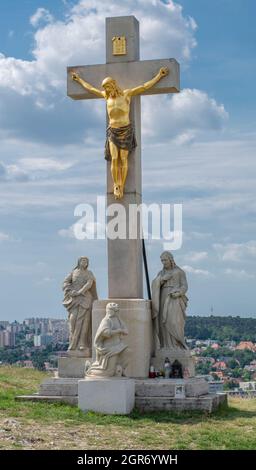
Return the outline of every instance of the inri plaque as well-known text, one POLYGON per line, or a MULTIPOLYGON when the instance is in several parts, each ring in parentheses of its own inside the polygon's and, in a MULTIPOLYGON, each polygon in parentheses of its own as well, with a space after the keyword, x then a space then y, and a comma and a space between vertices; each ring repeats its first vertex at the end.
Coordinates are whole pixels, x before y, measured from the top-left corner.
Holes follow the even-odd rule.
POLYGON ((112 38, 113 51, 113 55, 126 55, 126 37, 124 36, 116 36, 112 38))

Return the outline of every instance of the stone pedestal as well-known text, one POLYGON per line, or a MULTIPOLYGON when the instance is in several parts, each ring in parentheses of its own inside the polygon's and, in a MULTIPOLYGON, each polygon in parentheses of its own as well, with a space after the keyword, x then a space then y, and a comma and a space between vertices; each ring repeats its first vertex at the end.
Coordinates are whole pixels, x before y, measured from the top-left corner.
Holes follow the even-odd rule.
POLYGON ((91 361, 91 358, 80 356, 82 357, 69 356, 65 356, 67 357, 59 357, 58 362, 58 377, 63 378, 84 378, 85 374, 85 365, 86 361, 91 361))
POLYGON ((128 414, 134 409, 135 395, 135 382, 133 379, 112 377, 110 378, 88 378, 78 381, 78 407, 83 411, 93 411, 108 414, 128 414))
POLYGON ((194 359, 191 355, 190 350, 180 349, 161 349, 156 351, 155 356, 151 358, 151 363, 157 371, 163 370, 165 358, 168 357, 172 365, 175 360, 180 361, 182 367, 184 373, 184 369, 187 369, 189 373, 189 377, 195 377, 195 364, 194 359))
MULTIPOLYGON (((151 310, 150 301, 139 299, 108 299, 94 301, 92 315, 92 338, 94 339, 96 332, 101 321, 105 315, 107 303, 115 301, 119 306, 119 316, 125 323, 129 332, 129 333, 125 340, 131 352, 130 355, 130 364, 126 371, 128 377, 148 377, 151 356, 153 348, 151 310)), ((93 361, 95 357, 95 351, 93 348, 93 361)))

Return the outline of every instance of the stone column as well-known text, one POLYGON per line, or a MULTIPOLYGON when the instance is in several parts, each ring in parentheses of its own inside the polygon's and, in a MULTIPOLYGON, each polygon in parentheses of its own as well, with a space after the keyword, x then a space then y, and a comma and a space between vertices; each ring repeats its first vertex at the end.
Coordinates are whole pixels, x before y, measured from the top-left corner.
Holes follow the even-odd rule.
MULTIPOLYGON (((148 377, 152 348, 152 326, 150 301, 143 300, 143 286, 142 245, 139 232, 140 228, 140 221, 138 217, 138 229, 136 239, 122 239, 108 240, 108 282, 109 300, 94 301, 92 317, 92 338, 94 339, 99 324, 104 316, 107 303, 113 301, 118 303, 120 316, 127 326, 129 334, 126 340, 131 350, 131 358, 130 367, 127 371, 130 377, 148 377)), ((107 64, 139 60, 139 24, 134 16, 106 18, 106 52, 107 64), (116 36, 126 36, 127 54, 118 56, 112 55, 112 39, 116 36)), ((140 97, 133 97, 131 104, 131 119, 135 128, 137 144, 135 151, 129 155, 129 167, 124 196, 121 200, 115 201, 113 194, 113 185, 109 161, 107 165, 107 205, 115 203, 122 204, 126 210, 126 224, 128 233, 128 216, 129 204, 141 204, 142 197, 141 180, 141 120, 140 97)), ((92 355, 95 357, 95 350, 92 355)))
MULTIPOLYGON (((113 299, 143 298, 142 246, 139 231, 140 221, 138 216, 138 231, 137 238, 133 240, 125 239, 108 240, 108 287, 109 297, 113 299)), ((131 16, 125 17, 106 18, 106 64, 119 63, 139 60, 139 23, 135 17, 131 16), (126 36, 126 41, 127 53, 124 55, 112 55, 112 37, 126 36)), ((110 162, 107 163, 107 206, 117 202, 125 207, 127 216, 126 220, 127 234, 129 229, 128 224, 128 216, 129 204, 141 204, 141 116, 140 97, 133 97, 131 105, 130 117, 135 129, 136 134, 137 146, 134 152, 129 155, 129 167, 124 196, 122 200, 115 201, 113 194, 113 183, 110 168, 110 162)))

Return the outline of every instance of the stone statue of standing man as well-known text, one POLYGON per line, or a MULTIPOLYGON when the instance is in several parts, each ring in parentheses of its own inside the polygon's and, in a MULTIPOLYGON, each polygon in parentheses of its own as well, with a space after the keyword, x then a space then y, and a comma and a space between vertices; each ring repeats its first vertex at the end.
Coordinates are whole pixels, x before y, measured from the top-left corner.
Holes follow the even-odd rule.
POLYGON ((91 357, 92 337, 92 322, 91 318, 93 301, 97 299, 96 280, 92 272, 88 270, 89 259, 86 257, 79 257, 77 266, 74 269, 65 279, 63 284, 64 296, 63 304, 68 312, 68 318, 70 331, 69 352, 77 353, 86 357, 91 357))
POLYGON ((188 287, 185 272, 177 266, 171 253, 166 251, 161 254, 161 261, 163 265, 163 269, 158 273, 157 277, 153 280, 152 287, 152 314, 154 331, 155 345, 155 349, 187 349, 184 336, 184 330, 186 314, 187 299, 186 294, 188 287))

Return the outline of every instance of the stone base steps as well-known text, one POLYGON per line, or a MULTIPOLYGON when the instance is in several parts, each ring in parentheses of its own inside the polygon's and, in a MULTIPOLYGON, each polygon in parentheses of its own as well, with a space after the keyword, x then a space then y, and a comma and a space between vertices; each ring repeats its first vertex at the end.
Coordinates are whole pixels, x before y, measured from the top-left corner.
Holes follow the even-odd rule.
POLYGON ((79 378, 70 378, 55 377, 51 378, 48 378, 41 383, 39 388, 39 392, 32 395, 27 395, 17 396, 16 400, 39 402, 64 403, 77 406, 78 404, 78 382, 79 378))
POLYGON ((40 384, 39 391, 39 395, 46 396, 78 396, 78 382, 79 378, 68 378, 56 377, 54 378, 49 378, 40 384))
MULTIPOLYGON (((227 404, 227 394, 210 394, 208 390, 208 383, 203 379, 194 377, 189 379, 135 379, 135 407, 142 412, 165 411, 183 411, 192 410, 205 411, 210 413, 217 409, 221 404, 227 404), (175 387, 178 385, 184 385, 185 397, 175 397, 175 387)), ((78 378, 66 378, 56 377, 46 379, 40 386, 38 394, 19 396, 15 398, 18 400, 27 400, 37 402, 64 403, 76 406, 78 405, 78 378)))
POLYGON ((144 412, 167 411, 175 411, 179 412, 186 411, 205 411, 211 413, 216 410, 217 410, 220 405, 225 404, 227 405, 227 396, 224 392, 223 394, 212 394, 204 395, 200 397, 181 398, 161 397, 135 397, 135 406, 139 411, 144 412))
POLYGON ((182 385, 184 388, 185 398, 197 397, 209 394, 209 386, 205 379, 200 378, 192 377, 194 378, 182 379, 137 379, 135 383, 136 385, 136 397, 159 397, 175 398, 175 391, 176 387, 182 385))
MULTIPOLYGON (((175 411, 179 412, 184 411, 190 411, 194 410, 199 411, 204 411, 211 413, 217 409, 221 405, 227 405, 227 394, 208 394, 210 395, 194 398, 186 398, 180 399, 161 397, 136 397, 135 402, 135 408, 142 412, 167 411, 175 411)), ((18 401, 46 402, 51 403, 63 403, 75 406, 78 406, 78 396, 48 396, 33 394, 35 395, 24 395, 14 397, 18 401)))
POLYGON ((59 396, 61 395, 53 396, 55 395, 48 396, 36 394, 32 394, 34 395, 24 395, 16 396, 15 399, 17 401, 27 401, 38 402, 59 403, 63 403, 76 406, 78 405, 78 396, 64 396, 66 395, 59 396))

